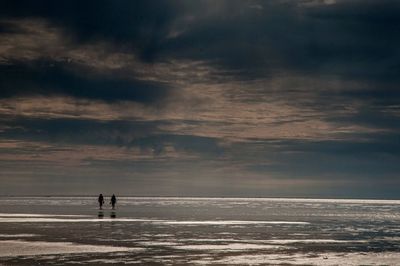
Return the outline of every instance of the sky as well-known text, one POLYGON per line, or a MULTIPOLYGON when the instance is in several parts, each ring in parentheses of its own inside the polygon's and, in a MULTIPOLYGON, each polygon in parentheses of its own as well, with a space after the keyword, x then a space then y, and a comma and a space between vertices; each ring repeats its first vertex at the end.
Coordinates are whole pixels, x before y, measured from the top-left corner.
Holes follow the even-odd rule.
POLYGON ((385 0, 284 0, 256 1, 249 0, 191 1, 113 1, 39 0, 32 1, 0 1, 0 195, 95 195, 99 193, 138 196, 268 197, 400 198, 400 2, 385 0))

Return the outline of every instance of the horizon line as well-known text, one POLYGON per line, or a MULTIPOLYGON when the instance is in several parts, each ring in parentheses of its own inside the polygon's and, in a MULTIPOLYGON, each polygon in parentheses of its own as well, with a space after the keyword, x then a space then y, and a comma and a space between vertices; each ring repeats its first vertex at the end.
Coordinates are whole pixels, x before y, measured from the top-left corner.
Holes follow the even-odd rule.
MULTIPOLYGON (((177 198, 200 199, 294 199, 315 200, 319 200, 317 199, 324 200, 400 200, 400 198, 395 198, 363 197, 358 198, 352 197, 309 197, 301 196, 303 197, 290 196, 278 197, 256 196, 251 197, 247 196, 180 196, 176 195, 173 196, 169 195, 165 196, 161 195, 118 195, 118 197, 135 198, 177 198)), ((81 195, 76 194, 72 195, 63 194, 65 195, 0 195, 0 198, 5 198, 9 197, 16 198, 26 198, 33 197, 37 198, 66 197, 97 197, 99 196, 96 194, 87 195, 89 194, 81 195)))

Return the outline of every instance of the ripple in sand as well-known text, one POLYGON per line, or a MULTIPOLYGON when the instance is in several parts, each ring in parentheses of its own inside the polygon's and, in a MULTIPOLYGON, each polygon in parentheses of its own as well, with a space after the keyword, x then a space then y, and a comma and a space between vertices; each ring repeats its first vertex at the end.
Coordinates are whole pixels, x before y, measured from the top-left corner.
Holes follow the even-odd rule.
POLYGON ((2 240, 0 243, 0 257, 30 256, 35 255, 59 254, 78 253, 94 253, 123 252, 140 251, 145 250, 142 248, 118 247, 111 246, 95 245, 91 245, 81 244, 69 242, 56 242, 34 241, 12 240, 2 240))

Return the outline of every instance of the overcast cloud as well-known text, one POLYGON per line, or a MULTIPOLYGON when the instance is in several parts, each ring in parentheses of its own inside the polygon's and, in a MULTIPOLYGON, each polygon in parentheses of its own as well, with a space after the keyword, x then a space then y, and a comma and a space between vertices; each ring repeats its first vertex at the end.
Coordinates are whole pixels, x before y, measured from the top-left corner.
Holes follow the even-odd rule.
POLYGON ((359 197, 398 198, 400 159, 400 74, 400 2, 385 0, 368 0, 174 1, 1 1, 0 10, 0 194, 45 195, 114 193, 128 195, 211 196, 246 196, 359 197))

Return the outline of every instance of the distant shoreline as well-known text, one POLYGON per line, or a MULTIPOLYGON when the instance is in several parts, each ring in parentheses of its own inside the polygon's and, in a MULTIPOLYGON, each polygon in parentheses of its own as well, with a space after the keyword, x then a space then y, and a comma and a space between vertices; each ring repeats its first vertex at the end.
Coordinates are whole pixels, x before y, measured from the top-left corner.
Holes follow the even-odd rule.
MULTIPOLYGON (((162 198, 171 199, 211 199, 244 200, 248 200, 252 199, 255 200, 259 199, 274 200, 311 200, 309 201, 317 200, 332 201, 330 200, 345 201, 366 201, 370 200, 375 201, 400 201, 400 198, 353 198, 339 197, 335 198, 331 197, 244 197, 218 196, 220 197, 214 196, 145 196, 119 195, 118 198, 135 198, 142 199, 151 198, 155 198, 164 199, 162 198)), ((0 195, 0 198, 89 198, 96 197, 99 195, 0 195)))

